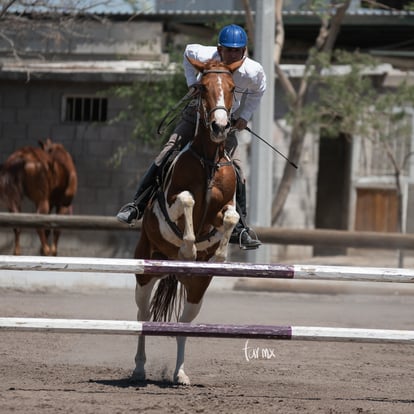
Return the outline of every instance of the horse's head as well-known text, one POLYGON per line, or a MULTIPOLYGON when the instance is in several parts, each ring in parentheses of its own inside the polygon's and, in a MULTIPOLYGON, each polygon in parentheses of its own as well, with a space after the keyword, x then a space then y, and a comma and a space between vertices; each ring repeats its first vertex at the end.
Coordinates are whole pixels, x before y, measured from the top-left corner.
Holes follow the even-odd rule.
POLYGON ((226 138, 231 126, 230 119, 230 113, 233 101, 235 85, 231 74, 242 65, 243 60, 235 62, 229 65, 225 65, 224 63, 212 60, 203 63, 194 59, 187 57, 188 61, 193 65, 195 69, 201 73, 200 88, 202 115, 205 121, 205 125, 210 129, 210 138, 217 143, 223 142, 226 138))

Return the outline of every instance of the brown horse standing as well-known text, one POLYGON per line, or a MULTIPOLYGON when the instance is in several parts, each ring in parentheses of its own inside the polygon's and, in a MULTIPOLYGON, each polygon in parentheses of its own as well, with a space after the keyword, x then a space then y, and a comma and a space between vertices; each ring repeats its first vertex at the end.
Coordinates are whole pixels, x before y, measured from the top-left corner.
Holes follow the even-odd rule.
MULTIPOLYGON (((15 213, 21 212, 21 207, 24 195, 36 205, 36 212, 42 214, 49 214, 55 209, 56 214, 69 214, 73 198, 77 190, 77 173, 72 158, 62 144, 52 142, 49 138, 44 142, 39 141, 40 147, 27 146, 19 149, 10 155, 0 170, 0 197, 4 200, 9 211, 15 213)), ((54 230, 52 244, 48 243, 47 230, 37 229, 41 243, 41 255, 57 255, 57 245, 60 234, 60 230, 54 230)), ((14 228, 15 240, 14 255, 21 255, 20 240, 20 229, 14 228)))
MULTIPOLYGON (((203 63, 190 59, 191 64, 201 73, 201 84, 198 108, 200 118, 193 141, 188 147, 183 149, 172 164, 162 189, 147 209, 143 217, 141 236, 135 251, 135 258, 149 259, 191 260, 221 262, 226 260, 229 240, 233 229, 239 219, 235 206, 236 174, 232 161, 226 153, 224 146, 230 127, 230 114, 235 86, 231 74, 242 65, 242 61, 227 65, 214 61, 203 63)), ((150 303, 151 292, 158 277, 144 274, 135 276, 137 280, 135 297, 138 308, 138 321, 148 321, 152 315, 153 321, 170 320, 177 293, 177 280, 184 287, 185 301, 179 322, 191 322, 200 311, 203 296, 212 278, 192 275, 184 277, 172 275, 164 275, 150 303)), ((185 337, 177 337, 177 357, 174 375, 174 382, 185 385, 191 384, 184 370, 185 337)), ((140 335, 135 360, 136 366, 131 378, 141 380, 145 379, 145 337, 140 335)))

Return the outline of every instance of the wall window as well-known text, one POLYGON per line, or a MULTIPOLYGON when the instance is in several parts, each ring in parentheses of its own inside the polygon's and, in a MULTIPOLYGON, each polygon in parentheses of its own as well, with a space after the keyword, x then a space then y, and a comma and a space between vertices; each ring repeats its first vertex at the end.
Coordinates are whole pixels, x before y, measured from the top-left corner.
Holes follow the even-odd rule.
POLYGON ((107 119, 107 98, 82 96, 65 96, 63 100, 62 120, 66 122, 105 122, 107 119))

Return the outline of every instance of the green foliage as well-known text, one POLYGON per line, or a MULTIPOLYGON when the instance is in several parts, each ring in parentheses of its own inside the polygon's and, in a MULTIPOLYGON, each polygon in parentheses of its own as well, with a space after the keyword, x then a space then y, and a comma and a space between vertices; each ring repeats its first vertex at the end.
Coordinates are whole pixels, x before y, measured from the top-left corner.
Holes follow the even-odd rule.
POLYGON ((404 6, 404 10, 407 11, 414 11, 414 0, 413 2, 409 2, 408 4, 404 6))
POLYGON ((332 14, 335 8, 344 3, 344 0, 304 0, 299 6, 300 9, 304 11, 310 11, 316 14, 322 19, 329 18, 332 14))
MULTIPOLYGON (((362 1, 361 2, 361 7, 366 8, 374 9, 387 10, 398 10, 402 7, 399 5, 393 6, 392 2, 386 2, 384 5, 384 2, 380 0, 364 0, 362 1)), ((414 9, 414 1, 413 1, 405 3, 402 8, 402 9, 406 11, 413 11, 414 9)))
POLYGON ((299 114, 293 106, 289 118, 293 120, 299 116, 303 122, 316 132, 319 128, 323 128, 329 136, 337 136, 340 132, 351 136, 356 134, 365 136, 374 130, 381 132, 384 119, 396 121, 396 117, 404 116, 402 109, 398 112, 396 108, 403 108, 408 104, 412 105, 414 101, 414 87, 404 83, 395 89, 382 90, 374 85, 374 77, 366 75, 373 69, 378 66, 378 62, 369 56, 357 53, 349 53, 342 51, 336 51, 333 56, 322 53, 312 55, 312 63, 307 74, 311 86, 310 90, 318 97, 314 101, 306 103, 299 114), (335 65, 330 64, 331 57, 335 65))
MULTIPOLYGON (((175 109, 174 108, 188 91, 182 65, 183 50, 177 50, 171 44, 169 56, 174 70, 166 66, 159 71, 149 72, 146 76, 145 80, 141 79, 133 84, 113 88, 110 92, 116 96, 125 100, 128 106, 109 122, 114 123, 128 120, 133 126, 132 139, 122 146, 118 148, 110 161, 112 165, 116 166, 120 164, 123 156, 129 152, 133 146, 145 144, 158 149, 168 138, 176 124, 176 120, 187 101, 175 109), (161 122, 166 117, 163 127, 163 132, 160 136, 157 132, 161 122)), ((210 41, 214 46, 217 42, 217 34, 220 28, 232 22, 222 19, 205 25, 213 29, 214 33, 210 41)), ((202 42, 195 35, 188 43, 202 42)))
MULTIPOLYGON (((159 146, 165 139, 165 135, 158 135, 157 130, 161 121, 167 114, 180 100, 188 91, 182 69, 178 66, 175 72, 161 75, 158 73, 149 73, 144 81, 138 81, 131 85, 119 87, 113 90, 116 96, 126 99, 129 103, 127 109, 122 111, 112 122, 128 120, 134 124, 133 134, 133 138, 153 146, 159 146)), ((165 133, 170 132, 167 129, 165 133)))

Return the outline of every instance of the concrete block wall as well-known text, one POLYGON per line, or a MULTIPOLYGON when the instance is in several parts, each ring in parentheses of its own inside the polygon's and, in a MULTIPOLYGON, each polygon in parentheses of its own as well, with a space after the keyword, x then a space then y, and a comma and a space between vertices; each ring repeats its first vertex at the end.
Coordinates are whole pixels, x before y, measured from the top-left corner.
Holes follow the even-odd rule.
MULTIPOLYGON (((3 19, 2 24, 2 32, 12 39, 17 52, 26 56, 47 56, 53 59, 71 60, 75 59, 92 60, 121 58, 141 60, 160 60, 166 56, 162 53, 163 41, 163 23, 159 22, 127 21, 100 21, 75 19, 66 21, 65 27, 60 26, 57 21, 37 20, 23 30, 16 30, 16 22, 12 19, 3 19)), ((0 36, 0 54, 10 55, 10 43, 0 36)))
MULTIPOLYGON (((74 214, 97 215, 115 215, 120 206, 131 200, 135 192, 138 180, 156 154, 156 150, 140 145, 134 150, 130 149, 117 169, 108 163, 117 147, 130 141, 132 126, 125 122, 113 125, 103 124, 68 123, 62 122, 60 116, 62 95, 76 90, 78 94, 91 94, 102 91, 102 85, 61 83, 57 82, 35 81, 27 83, 23 82, 0 81, 0 164, 14 151, 25 145, 38 146, 38 139, 50 138, 65 145, 72 156, 77 168, 79 185, 77 194, 74 200, 74 214)), ((131 258, 137 236, 124 231, 117 234, 103 234, 102 232, 74 233, 68 238, 69 232, 63 232, 60 254, 65 255, 65 250, 70 256, 76 249, 84 254, 99 255, 99 251, 113 251, 113 255, 124 255, 131 258)), ((0 249, 0 254, 11 254, 12 247, 11 229, 0 229, 4 236, 0 249)), ((33 235, 34 239, 25 237, 23 241, 26 245, 25 254, 38 252, 37 236, 33 235)), ((109 113, 113 115, 122 104, 115 98, 108 98, 109 113)), ((24 212, 31 212, 35 209, 32 203, 24 202, 24 212)), ((0 211, 6 211, 4 204, 0 202, 0 211)), ((35 231, 24 231, 29 234, 35 231)))

